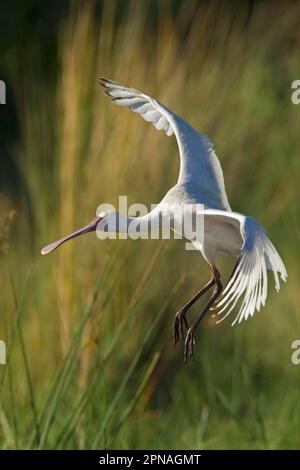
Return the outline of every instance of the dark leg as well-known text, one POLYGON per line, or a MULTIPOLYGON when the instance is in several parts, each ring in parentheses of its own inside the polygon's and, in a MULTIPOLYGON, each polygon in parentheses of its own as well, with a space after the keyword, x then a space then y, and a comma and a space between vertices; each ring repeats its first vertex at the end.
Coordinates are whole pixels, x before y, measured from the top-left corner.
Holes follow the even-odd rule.
MULTIPOLYGON (((231 280, 234 275, 236 270, 239 263, 239 260, 241 259, 238 259, 229 278, 227 282, 227 283, 231 280)), ((217 307, 215 302, 210 308, 211 311, 215 310, 217 307)), ((226 289, 226 285, 227 285, 226 283, 225 287, 226 289)), ((218 300, 217 298, 216 300, 218 300)), ((214 314, 213 316, 215 316, 214 314)))
POLYGON ((179 339, 179 329, 181 334, 182 339, 184 338, 183 329, 183 322, 184 322, 187 329, 187 331, 189 327, 187 322, 186 315, 187 312, 191 307, 207 290, 215 284, 215 278, 213 277, 192 299, 188 302, 176 313, 173 326, 174 344, 176 344, 179 339))
POLYGON ((212 267, 214 278, 216 284, 211 298, 192 326, 189 329, 186 336, 185 344, 184 359, 186 364, 189 358, 194 359, 193 348, 196 341, 195 336, 195 332, 201 320, 217 299, 220 295, 222 291, 223 287, 220 280, 220 275, 216 267, 214 266, 212 267))

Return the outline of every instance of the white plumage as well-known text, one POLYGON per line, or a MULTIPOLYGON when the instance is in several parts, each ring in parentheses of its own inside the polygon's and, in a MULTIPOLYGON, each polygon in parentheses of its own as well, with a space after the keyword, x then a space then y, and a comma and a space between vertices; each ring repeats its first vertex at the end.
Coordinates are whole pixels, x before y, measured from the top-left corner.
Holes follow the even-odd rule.
MULTIPOLYGON (((220 321, 228 317, 240 301, 239 309, 233 324, 253 316, 266 302, 268 289, 267 270, 272 270, 274 277, 276 291, 280 289, 279 275, 284 282, 287 277, 286 269, 278 253, 266 234, 262 226, 253 218, 232 211, 227 198, 221 166, 209 139, 197 131, 186 122, 155 99, 133 88, 126 87, 102 77, 100 83, 105 89, 107 95, 111 97, 114 103, 120 106, 126 106, 154 125, 156 129, 163 130, 169 136, 175 134, 179 148, 180 162, 180 170, 177 184, 171 188, 156 209, 145 216, 134 219, 140 224, 142 230, 147 230, 150 222, 164 224, 165 209, 176 204, 202 204, 205 208, 197 214, 204 217, 204 242, 191 241, 210 265, 213 278, 175 315, 174 328, 175 344, 178 340, 180 331, 183 339, 183 326, 188 329, 185 341, 185 362, 189 357, 193 358, 193 349, 195 342, 195 331, 203 315, 211 309, 215 309, 220 321), (224 289, 216 265, 217 255, 229 255, 238 259, 233 273, 224 289), (189 329, 186 314, 190 307, 212 286, 215 286, 210 300, 189 329), (159 210, 163 207, 162 220, 158 216, 159 210)), ((77 236, 97 229, 104 230, 111 215, 108 213, 97 217, 86 226, 72 234, 47 246, 42 250, 42 254, 49 253, 66 241, 77 236)), ((114 213, 119 222, 125 220, 125 230, 130 231, 131 218, 114 213)))
POLYGON ((278 273, 280 273, 282 280, 286 281, 287 275, 285 267, 275 248, 271 242, 267 237, 265 231, 262 226, 258 224, 254 218, 233 212, 226 212, 214 210, 204 210, 205 218, 213 217, 219 224, 222 220, 230 224, 240 231, 243 240, 241 250, 236 268, 227 285, 222 292, 222 297, 217 303, 218 310, 217 314, 222 316, 221 321, 229 315, 237 304, 242 295, 244 295, 243 301, 233 324, 246 320, 254 314, 255 310, 259 311, 261 307, 265 305, 267 294, 267 269, 272 270, 274 275, 275 285, 276 290, 279 291, 280 285, 278 273))
POLYGON ((175 134, 179 148, 180 158, 180 169, 178 181, 178 185, 190 185, 194 184, 197 187, 198 195, 203 201, 207 200, 208 206, 226 210, 230 210, 230 208, 225 190, 223 175, 220 163, 213 149, 213 145, 205 135, 199 133, 185 121, 163 105, 157 100, 132 88, 125 87, 117 83, 107 79, 101 79, 101 83, 106 89, 106 94, 111 97, 114 103, 120 106, 126 106, 143 117, 146 121, 150 122, 159 130, 163 129, 168 136, 175 134))

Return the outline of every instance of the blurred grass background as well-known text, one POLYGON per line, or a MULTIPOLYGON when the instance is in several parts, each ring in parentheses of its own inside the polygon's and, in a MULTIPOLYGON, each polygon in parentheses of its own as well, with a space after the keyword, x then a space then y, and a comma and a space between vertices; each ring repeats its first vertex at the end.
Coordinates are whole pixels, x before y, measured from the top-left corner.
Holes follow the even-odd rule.
MULTIPOLYGON (((161 449, 300 448, 300 368, 291 363, 291 342, 299 337, 299 108, 291 103, 291 82, 299 77, 299 2, 266 2, 130 1, 111 1, 54 3, 51 12, 37 2, 15 2, 3 9, 2 77, 7 82, 8 104, 1 107, 1 151, 5 159, 0 181, 1 251, 0 339, 6 340, 8 365, 0 367, 0 448, 127 448, 161 449), (114 107, 95 83, 101 74, 153 95, 215 141, 232 209, 255 216, 265 227, 284 260, 290 277, 277 295, 271 278, 267 305, 255 318, 232 329, 229 321, 218 325, 208 315, 199 331, 195 362, 184 366, 182 345, 172 345, 173 314, 207 281, 209 270, 200 255, 185 251, 183 241, 100 241, 91 235, 71 242, 44 259, 38 254, 41 247, 91 220, 99 203, 118 203, 118 195, 127 194, 130 202, 156 203, 176 181, 179 163, 175 138, 167 138, 128 110, 114 107)), ((233 263, 225 258, 219 262, 225 280, 233 263)))

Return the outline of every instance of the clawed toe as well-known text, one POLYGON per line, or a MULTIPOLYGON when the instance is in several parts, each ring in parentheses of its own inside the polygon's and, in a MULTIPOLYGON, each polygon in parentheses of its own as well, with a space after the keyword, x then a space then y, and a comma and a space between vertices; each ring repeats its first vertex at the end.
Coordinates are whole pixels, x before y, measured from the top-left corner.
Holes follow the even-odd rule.
POLYGON ((196 339, 192 328, 190 328, 187 333, 185 342, 184 357, 184 361, 186 365, 188 360, 188 359, 192 359, 194 362, 194 346, 196 343, 196 339))
POLYGON ((188 330, 188 324, 185 316, 185 312, 184 311, 180 311, 176 313, 174 321, 173 328, 174 344, 175 344, 179 341, 179 337, 181 334, 182 341, 184 338, 184 330, 183 325, 184 323, 186 327, 188 330))

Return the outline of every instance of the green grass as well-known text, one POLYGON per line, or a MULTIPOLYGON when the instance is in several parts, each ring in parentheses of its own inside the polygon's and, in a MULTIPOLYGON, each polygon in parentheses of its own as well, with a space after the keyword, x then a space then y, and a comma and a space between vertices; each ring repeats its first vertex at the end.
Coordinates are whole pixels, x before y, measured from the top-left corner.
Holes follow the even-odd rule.
MULTIPOLYGON (((184 2, 178 14, 172 13, 170 2, 150 3, 130 2, 116 22, 117 2, 104 2, 103 18, 97 20, 91 5, 72 10, 59 25, 56 75, 52 82, 43 77, 36 61, 29 62, 19 81, 18 58, 12 54, 9 69, 18 109, 21 134, 12 151, 21 173, 22 197, 17 199, 1 194, 1 256, 0 339, 6 340, 8 364, 0 367, 0 445, 2 449, 19 448, 123 448, 284 449, 300 447, 300 368, 291 363, 291 342, 299 337, 299 260, 297 196, 299 185, 298 107, 290 103, 290 83, 299 76, 298 52, 295 46, 297 25, 296 7, 257 5, 247 24, 242 6, 235 17, 211 3, 184 2), (130 202, 156 203, 176 180, 179 165, 176 144, 129 111, 112 106, 95 83, 101 74, 152 94, 211 137, 219 155, 232 208, 256 217, 265 227, 286 263, 289 279, 277 295, 271 277, 267 306, 251 320, 231 329, 229 321, 216 326, 215 319, 208 316, 199 329, 195 363, 183 364, 183 344, 172 346, 172 325, 174 313, 208 280, 209 270, 199 254, 185 251, 183 241, 100 241, 90 235, 65 245, 48 257, 38 255, 42 246, 92 219, 98 203, 117 203, 118 195, 127 194, 130 202)), ((233 260, 221 259, 219 265, 225 280, 233 260)), ((189 315, 195 316, 201 301, 189 315)), ((43 55, 42 44, 35 54, 43 55)))

